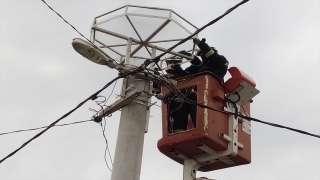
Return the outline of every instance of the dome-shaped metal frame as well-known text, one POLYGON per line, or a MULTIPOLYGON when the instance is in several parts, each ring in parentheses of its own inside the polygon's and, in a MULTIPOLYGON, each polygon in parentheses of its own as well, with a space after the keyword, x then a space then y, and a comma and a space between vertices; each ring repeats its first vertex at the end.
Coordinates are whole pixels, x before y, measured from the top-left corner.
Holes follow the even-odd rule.
MULTIPOLYGON (((150 7, 130 5, 127 5, 103 14, 94 18, 94 22, 91 28, 91 41, 98 47, 108 56, 120 63, 135 65, 139 65, 146 59, 150 59, 163 52, 186 37, 190 35, 198 29, 197 27, 175 12, 173 10, 154 7, 150 7)), ((170 52, 159 60, 162 67, 162 62, 168 59, 177 59, 181 60, 181 56, 185 58, 183 64, 188 59, 192 59, 192 57, 181 54, 177 52, 181 50, 194 51, 195 47, 191 39, 176 48, 177 49, 170 52)))

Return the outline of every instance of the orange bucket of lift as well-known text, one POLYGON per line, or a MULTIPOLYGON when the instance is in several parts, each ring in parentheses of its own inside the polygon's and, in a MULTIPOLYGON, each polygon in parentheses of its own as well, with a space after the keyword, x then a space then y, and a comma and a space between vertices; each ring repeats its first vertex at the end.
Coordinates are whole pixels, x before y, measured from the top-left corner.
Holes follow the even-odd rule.
MULTIPOLYGON (((220 136, 224 134, 228 135, 229 115, 224 113, 211 110, 206 108, 196 107, 196 125, 195 127, 189 118, 187 130, 176 133, 172 132, 170 119, 169 106, 171 106, 162 102, 162 137, 157 144, 158 148, 162 153, 178 163, 182 164, 184 163, 184 159, 176 155, 177 152, 188 158, 195 157, 207 154, 204 150, 200 149, 199 145, 203 144, 217 152, 221 152, 228 149, 228 141, 220 136)), ((215 109, 222 109, 226 106, 225 97, 226 88, 223 82, 220 78, 209 72, 201 73, 178 78, 176 88, 180 90, 186 88, 191 87, 196 91, 197 97, 197 103, 205 105, 215 109)), ((251 130, 249 121, 240 119, 238 122, 238 141, 242 144, 242 148, 238 149, 238 154, 230 159, 232 163, 227 163, 220 161, 206 165, 206 168, 198 169, 201 171, 209 171, 251 163, 251 130)), ((250 116, 250 103, 248 102, 241 105, 239 112, 247 116, 250 116)), ((169 88, 162 86, 160 91, 164 94, 170 92, 169 88)), ((228 89, 227 91, 232 91, 232 89, 228 89)), ((235 85, 231 83, 232 87, 235 85)))

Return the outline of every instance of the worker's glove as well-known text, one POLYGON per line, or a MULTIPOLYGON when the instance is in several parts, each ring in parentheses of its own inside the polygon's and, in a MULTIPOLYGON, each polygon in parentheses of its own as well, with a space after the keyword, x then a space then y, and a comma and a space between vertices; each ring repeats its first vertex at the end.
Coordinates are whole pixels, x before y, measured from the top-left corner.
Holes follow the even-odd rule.
POLYGON ((201 56, 202 55, 202 51, 200 49, 196 52, 196 56, 201 56))
POLYGON ((187 52, 188 51, 182 50, 184 51, 179 51, 178 53, 188 56, 192 56, 192 54, 187 52))
POLYGON ((154 74, 159 75, 161 74, 158 72, 160 70, 158 68, 154 68, 154 74))
POLYGON ((166 70, 167 74, 171 74, 169 75, 174 76, 177 74, 175 69, 171 69, 173 68, 169 69, 166 70))
MULTIPOLYGON (((202 65, 202 61, 197 57, 194 57, 194 59, 190 61, 191 64, 195 66, 201 66, 202 65)), ((186 52, 188 51, 182 50, 184 51, 179 51, 179 53, 189 56, 191 56, 191 53, 186 52)))
POLYGON ((173 70, 174 69, 176 71, 177 75, 183 75, 184 74, 184 70, 182 68, 180 64, 175 64, 171 66, 173 70))
POLYGON ((161 92, 160 87, 160 85, 158 83, 154 82, 152 84, 152 93, 157 94, 159 94, 161 92))
POLYGON ((176 102, 179 102, 184 103, 186 101, 182 98, 173 98, 172 100, 176 102))
POLYGON ((195 66, 201 66, 202 65, 202 61, 196 56, 194 56, 194 59, 190 61, 191 64, 195 66))
POLYGON ((193 41, 193 43, 198 45, 200 42, 201 41, 197 38, 194 38, 193 41))
POLYGON ((175 64, 171 66, 171 68, 177 71, 182 71, 180 70, 184 71, 183 70, 180 64, 175 64))
POLYGON ((165 94, 159 93, 160 94, 156 94, 155 97, 159 100, 163 100, 165 98, 165 94))
POLYGON ((164 94, 160 93, 161 94, 156 94, 155 97, 160 100, 163 101, 164 104, 167 104, 168 103, 170 94, 168 93, 164 94))
POLYGON ((198 44, 197 44, 200 49, 201 50, 203 54, 205 54, 211 50, 210 46, 206 43, 205 44, 206 40, 204 37, 198 44))

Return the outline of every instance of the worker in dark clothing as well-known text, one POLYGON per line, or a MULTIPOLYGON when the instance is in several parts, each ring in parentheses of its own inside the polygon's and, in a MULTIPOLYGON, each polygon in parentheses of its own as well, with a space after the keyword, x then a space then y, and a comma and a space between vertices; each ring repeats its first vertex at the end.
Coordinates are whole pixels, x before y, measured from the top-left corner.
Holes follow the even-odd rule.
MULTIPOLYGON (((173 95, 169 97, 172 99, 169 103, 168 101, 169 107, 169 115, 171 127, 169 129, 170 132, 178 133, 187 130, 188 121, 189 117, 189 115, 193 123, 193 126, 196 127, 196 106, 193 104, 188 102, 182 101, 176 101, 173 99, 180 98, 173 95)), ((172 68, 165 71, 169 74, 170 74, 171 78, 177 78, 197 73, 202 64, 202 61, 197 57, 195 57, 190 63, 192 64, 184 70, 182 68, 179 64, 175 64, 170 67, 172 68)), ((195 87, 190 87, 182 89, 179 90, 181 94, 182 94, 188 99, 192 101, 197 101, 197 96, 195 87)), ((191 54, 185 51, 180 51, 179 53, 191 56, 191 54)))
POLYGON ((206 42, 206 40, 204 37, 201 41, 198 39, 194 39, 194 43, 197 44, 200 50, 197 54, 199 56, 201 56, 202 60, 202 65, 198 70, 198 72, 208 71, 211 72, 219 77, 223 80, 224 77, 227 72, 228 67, 229 63, 227 59, 223 56, 218 54, 218 52, 214 47, 210 47, 206 42))
MULTIPOLYGON (((194 39, 194 43, 200 48, 200 50, 191 62, 191 66, 187 67, 184 71, 181 67, 180 64, 176 64, 171 67, 167 72, 174 75, 175 78, 180 77, 201 72, 207 71, 212 73, 223 80, 228 68, 229 64, 227 60, 224 56, 218 54, 218 52, 215 48, 211 47, 205 42, 206 40, 204 37, 201 41, 198 39, 194 39), (202 62, 198 57, 196 56, 201 56, 202 62)), ((190 116, 193 123, 196 128, 196 105, 191 103, 185 102, 179 102, 171 101, 169 106, 171 122, 173 122, 173 132, 179 132, 183 131, 187 129, 188 118, 190 114, 190 116)), ((185 90, 180 91, 190 100, 196 102, 197 100, 197 95, 195 91, 189 92, 184 92, 185 90)), ((189 56, 191 56, 191 54, 185 51, 180 51, 179 53, 189 56)))
MULTIPOLYGON (((170 69, 166 70, 167 73, 173 76, 170 77, 172 78, 177 78, 188 75, 197 73, 198 72, 200 67, 202 66, 202 62, 198 57, 194 57, 194 59, 190 61, 191 65, 185 69, 183 70, 180 64, 173 64, 170 69)), ((189 56, 191 56, 191 54, 185 51, 180 51, 179 53, 189 56)))
MULTIPOLYGON (((169 106, 169 118, 171 127, 169 127, 169 131, 175 133, 187 130, 189 115, 193 123, 194 127, 196 127, 196 112, 194 108, 193 104, 186 102, 180 96, 180 100, 182 100, 183 101, 175 100, 175 96, 172 96, 170 102, 168 102, 169 106)), ((189 99, 193 101, 196 101, 197 95, 193 90, 192 88, 185 88, 180 90, 181 95, 182 94, 189 99)))
MULTIPOLYGON (((208 71, 214 74, 220 78, 223 79, 227 71, 229 63, 227 59, 222 55, 218 54, 218 49, 217 51, 214 47, 210 47, 206 42, 205 44, 206 40, 204 37, 201 41, 198 39, 194 39, 194 43, 197 44, 200 49, 197 54, 191 62, 191 66, 187 67, 184 71, 181 67, 180 64, 176 64, 171 67, 172 68, 166 71, 170 73, 176 75, 173 77, 179 77, 183 76, 197 73, 201 72, 208 71), (200 59, 196 56, 201 56, 202 62, 200 59)), ((185 51, 180 51, 179 53, 189 56, 191 56, 191 54, 185 51)))
MULTIPOLYGON (((168 124, 169 124, 168 128, 169 132, 174 133, 178 133, 187 130, 189 115, 193 123, 194 127, 196 127, 196 112, 193 105, 187 102, 183 99, 183 96, 187 98, 193 101, 196 101, 197 97, 197 95, 195 91, 194 91, 192 87, 188 87, 188 88, 179 89, 180 94, 176 94, 173 92, 171 92, 165 95, 165 97, 159 99, 163 100, 164 103, 168 104, 169 121, 168 124), (182 97, 181 94, 183 95, 182 97)), ((173 64, 170 69, 166 70, 167 74, 169 74, 170 78, 174 78, 173 79, 188 75, 191 73, 181 68, 180 64, 173 64)))

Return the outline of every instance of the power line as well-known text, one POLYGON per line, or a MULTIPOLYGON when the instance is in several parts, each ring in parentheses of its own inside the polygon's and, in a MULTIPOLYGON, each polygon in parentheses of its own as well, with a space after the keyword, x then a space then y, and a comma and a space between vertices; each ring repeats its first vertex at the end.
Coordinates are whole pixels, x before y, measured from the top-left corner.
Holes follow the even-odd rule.
MULTIPOLYGON (((195 31, 195 32, 184 39, 180 41, 171 47, 166 50, 166 51, 152 59, 148 60, 147 60, 140 66, 145 66, 145 68, 152 63, 156 63, 154 64, 160 69, 158 70, 162 70, 158 63, 161 57, 168 53, 175 48, 193 37, 209 26, 212 25, 230 13, 241 5, 242 5, 250 0, 244 0, 242 1, 226 11, 225 13, 211 21, 199 29, 195 31)), ((166 83, 168 88, 170 89, 174 88, 172 89, 176 92, 174 93, 179 93, 175 87, 170 84, 168 84, 166 83)), ((155 78, 161 81, 166 82, 166 80, 164 80, 168 78, 161 76, 161 79, 155 78)), ((149 74, 153 76, 154 75, 147 70, 149 69, 145 69, 149 72, 149 74)))
MULTIPOLYGON (((56 11, 48 4, 47 4, 48 3, 44 0, 41 1, 46 4, 48 8, 50 9, 55 13, 66 23, 74 29, 78 34, 84 38, 90 43, 97 49, 100 49, 92 42, 79 31, 70 23, 61 15, 56 11)), ((114 60, 113 61, 118 64, 118 62, 114 60)), ((108 58, 112 59, 111 57, 108 58)))
MULTIPOLYGON (((235 113, 219 109, 217 109, 201 104, 198 103, 189 99, 183 94, 174 86, 175 90, 178 94, 178 96, 182 97, 185 101, 189 103, 194 104, 202 108, 204 108, 215 111, 223 113, 230 115, 238 116, 245 119, 252 121, 257 122, 268 125, 280 128, 282 128, 296 132, 306 135, 307 135, 315 137, 320 138, 320 135, 314 134, 301 130, 285 126, 269 122, 264 121, 254 118, 242 115, 242 114, 235 113)), ((166 81, 161 81, 165 84, 162 85, 164 85, 170 89, 166 84, 170 84, 166 81)), ((148 71, 148 75, 152 75, 152 73, 148 71)), ((154 76, 154 78, 158 78, 156 77, 154 76)), ((171 85, 170 87, 172 87, 171 85)))
MULTIPOLYGON (((190 39, 196 34, 197 34, 207 27, 213 24, 231 12, 239 6, 245 3, 250 0, 245 0, 230 9, 222 15, 210 22, 206 25, 199 29, 193 34, 182 40, 175 45, 170 48, 169 49, 153 59, 145 62, 134 70, 126 73, 119 73, 119 76, 115 78, 108 83, 101 89, 83 101, 79 104, 73 109, 55 121, 47 127, 42 131, 26 142, 22 144, 19 148, 15 150, 11 153, 2 159, 0 160, 0 164, 8 158, 12 156, 32 141, 40 136, 45 132, 55 125, 57 123, 63 119, 68 116, 83 105, 85 103, 89 100, 93 100, 96 99, 98 94, 109 86, 115 81, 121 78, 143 71, 145 67, 146 67, 153 62, 157 64, 161 57, 163 56, 172 50, 179 45, 185 42, 190 39)), ((61 18, 75 30, 83 37, 89 42, 93 43, 83 35, 72 25, 67 21, 58 13, 52 8, 43 0, 41 1, 45 3, 45 4, 61 18)), ((93 45, 97 48, 94 44, 93 45)))
POLYGON ((192 39, 192 37, 199 33, 206 28, 211 25, 215 23, 230 13, 241 5, 242 5, 250 0, 244 0, 242 1, 231 8, 225 12, 225 13, 211 21, 207 24, 195 31, 195 32, 171 47, 161 54, 150 61, 147 61, 143 64, 146 66, 154 62, 159 67, 157 64, 161 57, 168 53, 175 48, 185 42, 190 39, 192 39))
POLYGON ((285 126, 277 124, 264 121, 254 118, 242 115, 242 114, 235 113, 223 110, 217 109, 201 104, 197 103, 197 102, 186 99, 189 102, 195 104, 200 107, 219 112, 224 113, 230 115, 238 116, 245 119, 252 121, 257 122, 264 124, 265 124, 276 127, 281 128, 287 129, 292 131, 297 132, 302 134, 311 136, 315 137, 320 138, 320 135, 314 134, 301 130, 285 126))
MULTIPOLYGON (((92 42, 87 38, 79 31, 71 24, 65 19, 61 16, 63 15, 61 15, 57 12, 49 5, 47 4, 45 0, 42 0, 42 2, 46 4, 48 8, 49 8, 54 12, 66 23, 70 26, 78 33, 89 42, 92 42)), ((92 44, 94 45, 93 42, 92 44)))
POLYGON ((54 126, 60 121, 71 114, 72 113, 79 108, 88 101, 96 99, 98 94, 99 94, 105 89, 108 87, 114 82, 119 79, 127 76, 132 74, 136 74, 137 72, 142 71, 142 70, 138 68, 138 69, 125 73, 123 73, 118 76, 112 80, 108 83, 102 88, 83 101, 74 108, 52 123, 43 130, 30 139, 24 143, 17 149, 12 152, 8 155, 2 159, 0 160, 0 164, 1 163, 7 159, 12 156, 23 148, 32 141, 39 137, 40 136, 45 132, 54 126))
MULTIPOLYGON (((176 92, 178 92, 180 96, 181 97, 187 102, 194 104, 202 108, 204 108, 215 111, 223 113, 230 115, 238 116, 245 119, 252 121, 257 122, 268 125, 272 126, 289 130, 300 133, 306 135, 312 136, 315 137, 320 138, 320 135, 315 134, 311 133, 301 130, 285 126, 269 122, 264 121, 254 118, 242 115, 242 114, 235 113, 219 109, 217 109, 201 104, 198 103, 187 98, 185 95, 178 91, 178 90, 174 85, 175 91, 176 92)), ((167 81, 163 81, 163 83, 167 84, 168 83, 167 81)), ((152 75, 152 73, 148 71, 148 74, 152 75)))
MULTIPOLYGON (((0 133, 0 136, 3 135, 15 133, 20 132, 31 131, 41 129, 46 128, 49 126, 45 126, 41 127, 35 128, 20 130, 12 131, 10 132, 0 133)), ((84 121, 79 121, 70 123, 62 124, 55 125, 52 127, 59 126, 64 126, 76 124, 87 122, 94 121, 92 120, 82 120, 84 121)))
MULTIPOLYGON (((199 33, 203 30, 209 26, 210 26, 218 21, 230 13, 241 5, 242 5, 250 0, 244 0, 239 3, 225 12, 225 13, 211 21, 202 27, 195 31, 195 32, 171 47, 161 54, 150 61, 146 61, 143 65, 147 66, 153 62, 155 62, 157 66, 158 65, 157 62, 159 61, 161 57, 168 53, 175 48, 193 37, 195 35, 199 33)), ((315 137, 320 138, 320 135, 313 134, 308 132, 293 128, 288 127, 281 125, 273 123, 267 122, 257 119, 245 116, 244 116, 237 114, 233 114, 238 116, 253 121, 258 122, 272 126, 286 129, 297 132, 303 134, 315 137)), ((63 20, 76 30, 79 34, 83 36, 80 32, 79 32, 69 23, 59 14, 56 12, 63 20)), ((201 104, 196 104, 199 106, 204 108, 208 108, 208 109, 217 111, 217 110, 207 106, 207 107, 201 104)), ((54 11, 55 12, 50 6, 46 3, 48 7, 54 11)), ((223 113, 228 113, 230 114, 231 113, 226 111, 223 113)), ((45 3, 45 1, 43 0, 42 1, 45 3)), ((86 39, 90 42, 87 38, 86 39)))

